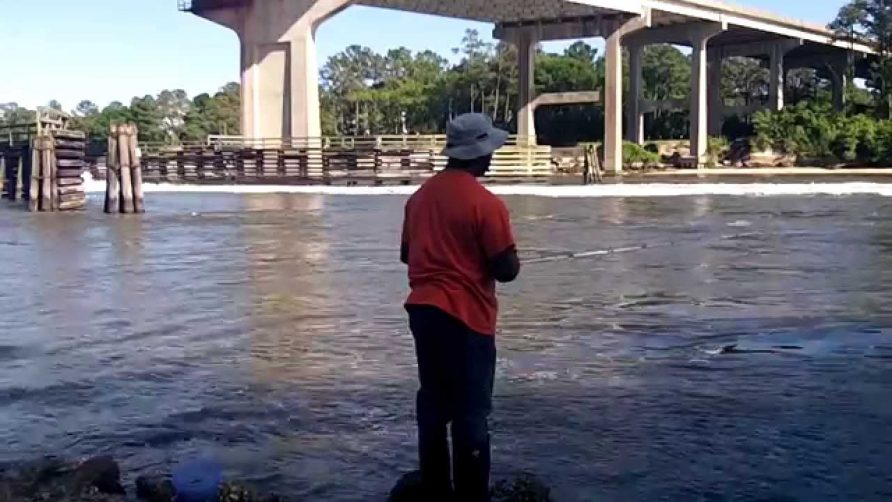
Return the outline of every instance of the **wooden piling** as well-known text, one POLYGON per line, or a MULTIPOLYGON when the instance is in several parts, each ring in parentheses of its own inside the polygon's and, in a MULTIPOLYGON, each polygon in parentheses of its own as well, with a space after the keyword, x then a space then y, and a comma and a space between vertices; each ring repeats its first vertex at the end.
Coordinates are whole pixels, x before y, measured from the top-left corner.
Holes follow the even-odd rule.
POLYGON ((25 194, 22 192, 23 188, 23 170, 24 166, 23 159, 23 155, 19 155, 19 158, 16 166, 15 181, 16 179, 15 190, 15 195, 13 200, 18 200, 24 197, 25 194))
POLYGON ((29 211, 35 212, 39 209, 40 187, 40 168, 41 154, 38 147, 39 141, 38 137, 31 140, 31 150, 30 181, 28 203, 29 211))
POLYGON ((107 186, 104 209, 106 213, 117 213, 120 209, 120 199, 119 197, 120 187, 118 175, 120 164, 118 160, 118 125, 111 125, 109 129, 108 145, 107 166, 106 174, 107 186))
POLYGON ((143 188, 142 169, 140 158, 138 154, 138 130, 136 125, 132 124, 128 127, 128 141, 130 161, 132 172, 133 201, 134 213, 145 213, 143 188))
POLYGON ((6 167, 3 176, 5 179, 5 190, 4 195, 8 200, 15 201, 17 196, 17 180, 18 176, 17 172, 19 164, 19 159, 16 157, 12 157, 7 160, 6 167))
POLYGON ((37 139, 39 146, 40 186, 40 193, 39 210, 42 212, 48 212, 53 210, 53 202, 52 193, 54 188, 52 183, 53 179, 53 174, 52 143, 47 137, 42 136, 37 139))
MULTIPOLYGON (((48 146, 44 154, 48 168, 48 173, 50 181, 50 195, 49 193, 50 202, 49 211, 54 211, 58 209, 57 176, 56 177, 57 165, 57 160, 55 156, 55 150, 54 143, 51 137, 47 137, 48 146)), ((79 171, 78 176, 80 176, 80 169, 79 171)))
POLYGON ((128 128, 127 124, 118 126, 118 158, 120 169, 120 185, 121 189, 120 210, 121 213, 132 213, 134 208, 133 201, 133 189, 131 173, 131 166, 128 128))
POLYGON ((105 212, 138 213, 144 212, 144 201, 142 185, 142 169, 138 153, 137 128, 132 124, 119 124, 110 127, 107 164, 107 184, 105 212))

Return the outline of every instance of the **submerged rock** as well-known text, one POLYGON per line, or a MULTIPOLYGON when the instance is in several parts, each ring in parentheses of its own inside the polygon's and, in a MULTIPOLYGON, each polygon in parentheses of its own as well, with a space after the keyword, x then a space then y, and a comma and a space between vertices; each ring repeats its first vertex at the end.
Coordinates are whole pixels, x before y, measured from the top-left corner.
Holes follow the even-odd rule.
POLYGON ((412 471, 402 476, 397 482, 391 491, 388 498, 388 502, 416 502, 424 500, 421 475, 420 471, 412 471))
POLYGON ((74 477, 76 485, 83 490, 95 489, 98 493, 117 495, 124 495, 125 491, 121 483, 121 471, 116 461, 111 456, 102 456, 89 459, 76 467, 74 473, 74 477))
POLYGON ((176 492, 171 477, 155 475, 156 476, 141 476, 136 479, 136 494, 138 499, 147 502, 173 502, 176 496, 176 492))
MULTIPOLYGON (((170 477, 156 475, 154 476, 141 476, 136 481, 136 493, 139 500, 147 502, 176 502, 176 489, 170 477)), ((223 482, 216 500, 220 502, 283 502, 281 498, 274 494, 261 494, 252 489, 234 482, 223 482)))
MULTIPOLYGON (((497 482, 491 492, 493 502, 552 502, 549 488, 535 476, 529 473, 522 473, 511 479, 497 482)), ((421 480, 421 475, 419 471, 413 471, 402 476, 390 492, 387 502, 429 502, 429 498, 426 498, 423 492, 421 480)))
POLYGON ((283 502, 283 499, 274 494, 260 494, 244 486, 235 483, 225 482, 221 488, 219 502, 283 502))
MULTIPOLYGON (((127 497, 121 482, 121 471, 116 461, 111 456, 99 456, 80 462, 68 462, 51 456, 30 462, 0 465, 0 502, 121 502, 135 500, 127 497)), ((136 478, 136 499, 147 502, 175 502, 176 492, 172 477, 168 475, 153 475, 136 478)), ((274 494, 261 493, 236 482, 225 481, 220 484, 220 490, 214 492, 214 500, 222 502, 283 502, 281 498, 274 494)))
POLYGON ((0 502, 36 502, 40 501, 69 502, 115 502, 122 501, 125 492, 120 482, 120 467, 111 457, 96 457, 80 463, 69 463, 53 457, 47 457, 37 461, 3 469, 0 475, 0 502))
POLYGON ((550 488, 543 483, 535 476, 529 473, 523 473, 511 480, 504 480, 497 483, 492 492, 492 496, 493 502, 551 502, 550 488))

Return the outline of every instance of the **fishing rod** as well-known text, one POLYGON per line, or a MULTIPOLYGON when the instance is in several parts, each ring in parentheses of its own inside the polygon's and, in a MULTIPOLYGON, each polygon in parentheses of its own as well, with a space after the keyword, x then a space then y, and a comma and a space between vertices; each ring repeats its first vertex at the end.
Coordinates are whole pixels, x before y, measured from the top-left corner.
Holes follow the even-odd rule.
MULTIPOLYGON (((670 247, 683 243, 680 241, 665 241, 667 242, 647 243, 632 246, 594 250, 578 252, 569 252, 546 256, 522 260, 522 264, 531 264, 548 263, 561 261, 593 258, 609 256, 665 247, 670 247)), ((760 235, 760 232, 745 232, 747 233, 730 234, 720 236, 717 240, 722 241, 733 240, 760 235)))

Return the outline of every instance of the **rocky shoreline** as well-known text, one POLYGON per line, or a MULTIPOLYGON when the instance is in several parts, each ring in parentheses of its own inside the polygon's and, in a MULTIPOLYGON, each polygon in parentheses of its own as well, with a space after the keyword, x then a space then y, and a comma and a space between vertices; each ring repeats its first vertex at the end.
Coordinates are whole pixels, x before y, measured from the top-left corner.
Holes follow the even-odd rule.
MULTIPOLYGON (((122 483, 120 466, 111 456, 100 456, 77 462, 51 457, 47 457, 33 461, 0 466, 0 502, 119 502, 134 501, 157 502, 174 502, 177 498, 171 475, 143 476, 137 478, 133 489, 126 489, 122 483)), ((216 498, 219 502, 278 502, 286 500, 275 494, 257 492, 236 482, 221 479, 216 498)))
MULTIPOLYGON (((0 502, 126 502, 133 501, 156 502, 283 502, 289 499, 274 493, 263 493, 234 481, 222 479, 217 471, 204 465, 191 466, 208 474, 205 480, 191 472, 186 473, 199 481, 186 481, 205 490, 204 496, 178 496, 176 486, 183 486, 183 479, 176 479, 177 474, 161 474, 138 477, 130 490, 123 485, 120 466, 112 456, 100 456, 81 461, 70 461, 54 457, 48 457, 28 462, 0 465, 0 502)), ((550 489, 533 475, 522 473, 512 479, 497 482, 493 489, 493 502, 551 502, 550 489)), ((420 492, 420 475, 416 471, 400 477, 387 499, 390 502, 425 502, 420 492)))

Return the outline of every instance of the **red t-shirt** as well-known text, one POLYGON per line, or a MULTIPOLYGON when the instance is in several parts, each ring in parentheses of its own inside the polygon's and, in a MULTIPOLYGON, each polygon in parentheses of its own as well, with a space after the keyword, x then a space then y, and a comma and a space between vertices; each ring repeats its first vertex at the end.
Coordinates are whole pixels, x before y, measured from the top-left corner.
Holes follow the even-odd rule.
POLYGON ((487 335, 495 335, 498 308, 495 283, 489 271, 489 260, 515 246, 508 209, 501 200, 481 185, 472 174, 458 170, 445 170, 427 181, 407 202, 401 242, 408 247, 408 263, 411 292, 406 303, 410 305, 434 306, 463 322, 472 330, 487 335))

